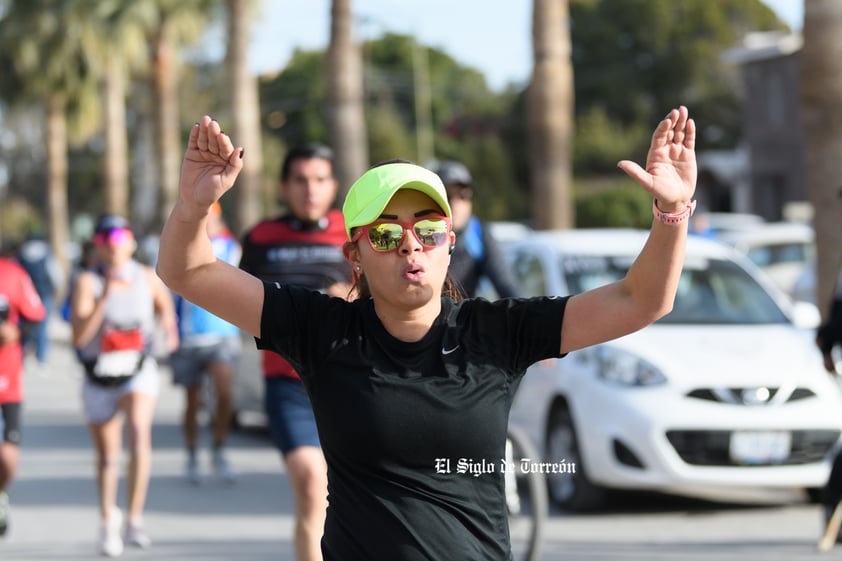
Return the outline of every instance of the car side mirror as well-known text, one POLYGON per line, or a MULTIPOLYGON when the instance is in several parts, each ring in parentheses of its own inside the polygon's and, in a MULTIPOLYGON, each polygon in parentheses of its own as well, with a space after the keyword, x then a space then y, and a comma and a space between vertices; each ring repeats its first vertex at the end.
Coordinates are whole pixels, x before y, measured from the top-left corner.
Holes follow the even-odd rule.
POLYGON ((792 321, 796 327, 804 329, 815 329, 820 325, 821 319, 820 311, 814 304, 802 301, 795 301, 792 306, 792 321))

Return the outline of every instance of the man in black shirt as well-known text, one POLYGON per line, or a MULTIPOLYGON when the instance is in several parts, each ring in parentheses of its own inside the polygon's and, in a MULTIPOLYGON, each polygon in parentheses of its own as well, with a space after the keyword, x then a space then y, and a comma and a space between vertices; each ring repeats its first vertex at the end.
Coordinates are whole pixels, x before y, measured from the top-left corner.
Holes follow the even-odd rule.
POLYGON ((432 170, 439 175, 446 188, 449 203, 453 214, 452 224, 458 240, 451 256, 450 273, 467 297, 475 297, 481 277, 485 277, 491 282, 499 297, 510 297, 519 296, 519 291, 498 245, 486 226, 473 214, 472 201, 475 191, 475 183, 469 171, 462 163, 455 161, 442 161, 432 170))

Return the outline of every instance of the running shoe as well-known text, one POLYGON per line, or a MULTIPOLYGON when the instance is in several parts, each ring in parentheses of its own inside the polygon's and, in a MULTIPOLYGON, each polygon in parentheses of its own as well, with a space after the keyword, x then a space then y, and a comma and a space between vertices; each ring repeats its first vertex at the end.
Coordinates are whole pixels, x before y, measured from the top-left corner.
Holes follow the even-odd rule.
POLYGON ((221 448, 219 448, 214 450, 213 455, 213 466, 215 474, 226 483, 231 484, 235 483, 237 478, 236 474, 227 461, 221 448))
POLYGON ((186 469, 186 476, 189 482, 194 485, 199 485, 202 481, 199 465, 197 458, 195 454, 189 454, 186 469))
POLYGON ((9 498, 6 492, 0 492, 0 537, 5 536, 8 530, 9 525, 10 511, 9 498))
POLYGON ((123 554, 124 544, 120 532, 122 524, 122 515, 119 509, 113 506, 109 519, 102 523, 100 531, 100 552, 107 557, 117 557, 123 554))
POLYGON ((141 523, 130 523, 127 525, 124 538, 124 542, 128 545, 143 549, 148 548, 151 544, 151 539, 145 533, 141 523))

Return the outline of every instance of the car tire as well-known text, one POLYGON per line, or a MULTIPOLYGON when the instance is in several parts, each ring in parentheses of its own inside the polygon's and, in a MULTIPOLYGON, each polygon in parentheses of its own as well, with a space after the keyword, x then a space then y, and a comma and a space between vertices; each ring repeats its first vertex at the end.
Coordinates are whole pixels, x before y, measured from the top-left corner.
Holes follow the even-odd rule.
POLYGON ((573 468, 570 473, 549 473, 547 479, 547 485, 550 499, 563 509, 575 511, 591 510, 603 505, 606 498, 606 490, 591 483, 587 475, 586 467, 582 460, 572 416, 568 408, 564 406, 557 406, 553 410, 549 418, 546 443, 547 461, 552 464, 565 465, 569 468, 573 468))

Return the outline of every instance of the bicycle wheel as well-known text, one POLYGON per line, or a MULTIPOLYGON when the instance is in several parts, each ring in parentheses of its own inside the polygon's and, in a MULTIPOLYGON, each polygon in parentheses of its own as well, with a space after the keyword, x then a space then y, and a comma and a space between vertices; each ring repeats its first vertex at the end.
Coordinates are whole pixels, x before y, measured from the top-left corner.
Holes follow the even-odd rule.
POLYGON ((537 561, 541 556, 544 525, 547 517, 548 503, 545 474, 521 467, 540 461, 537 452, 526 435, 519 429, 509 426, 506 450, 506 462, 515 469, 506 472, 505 476, 507 488, 506 497, 509 516, 509 527, 514 561, 537 561))

